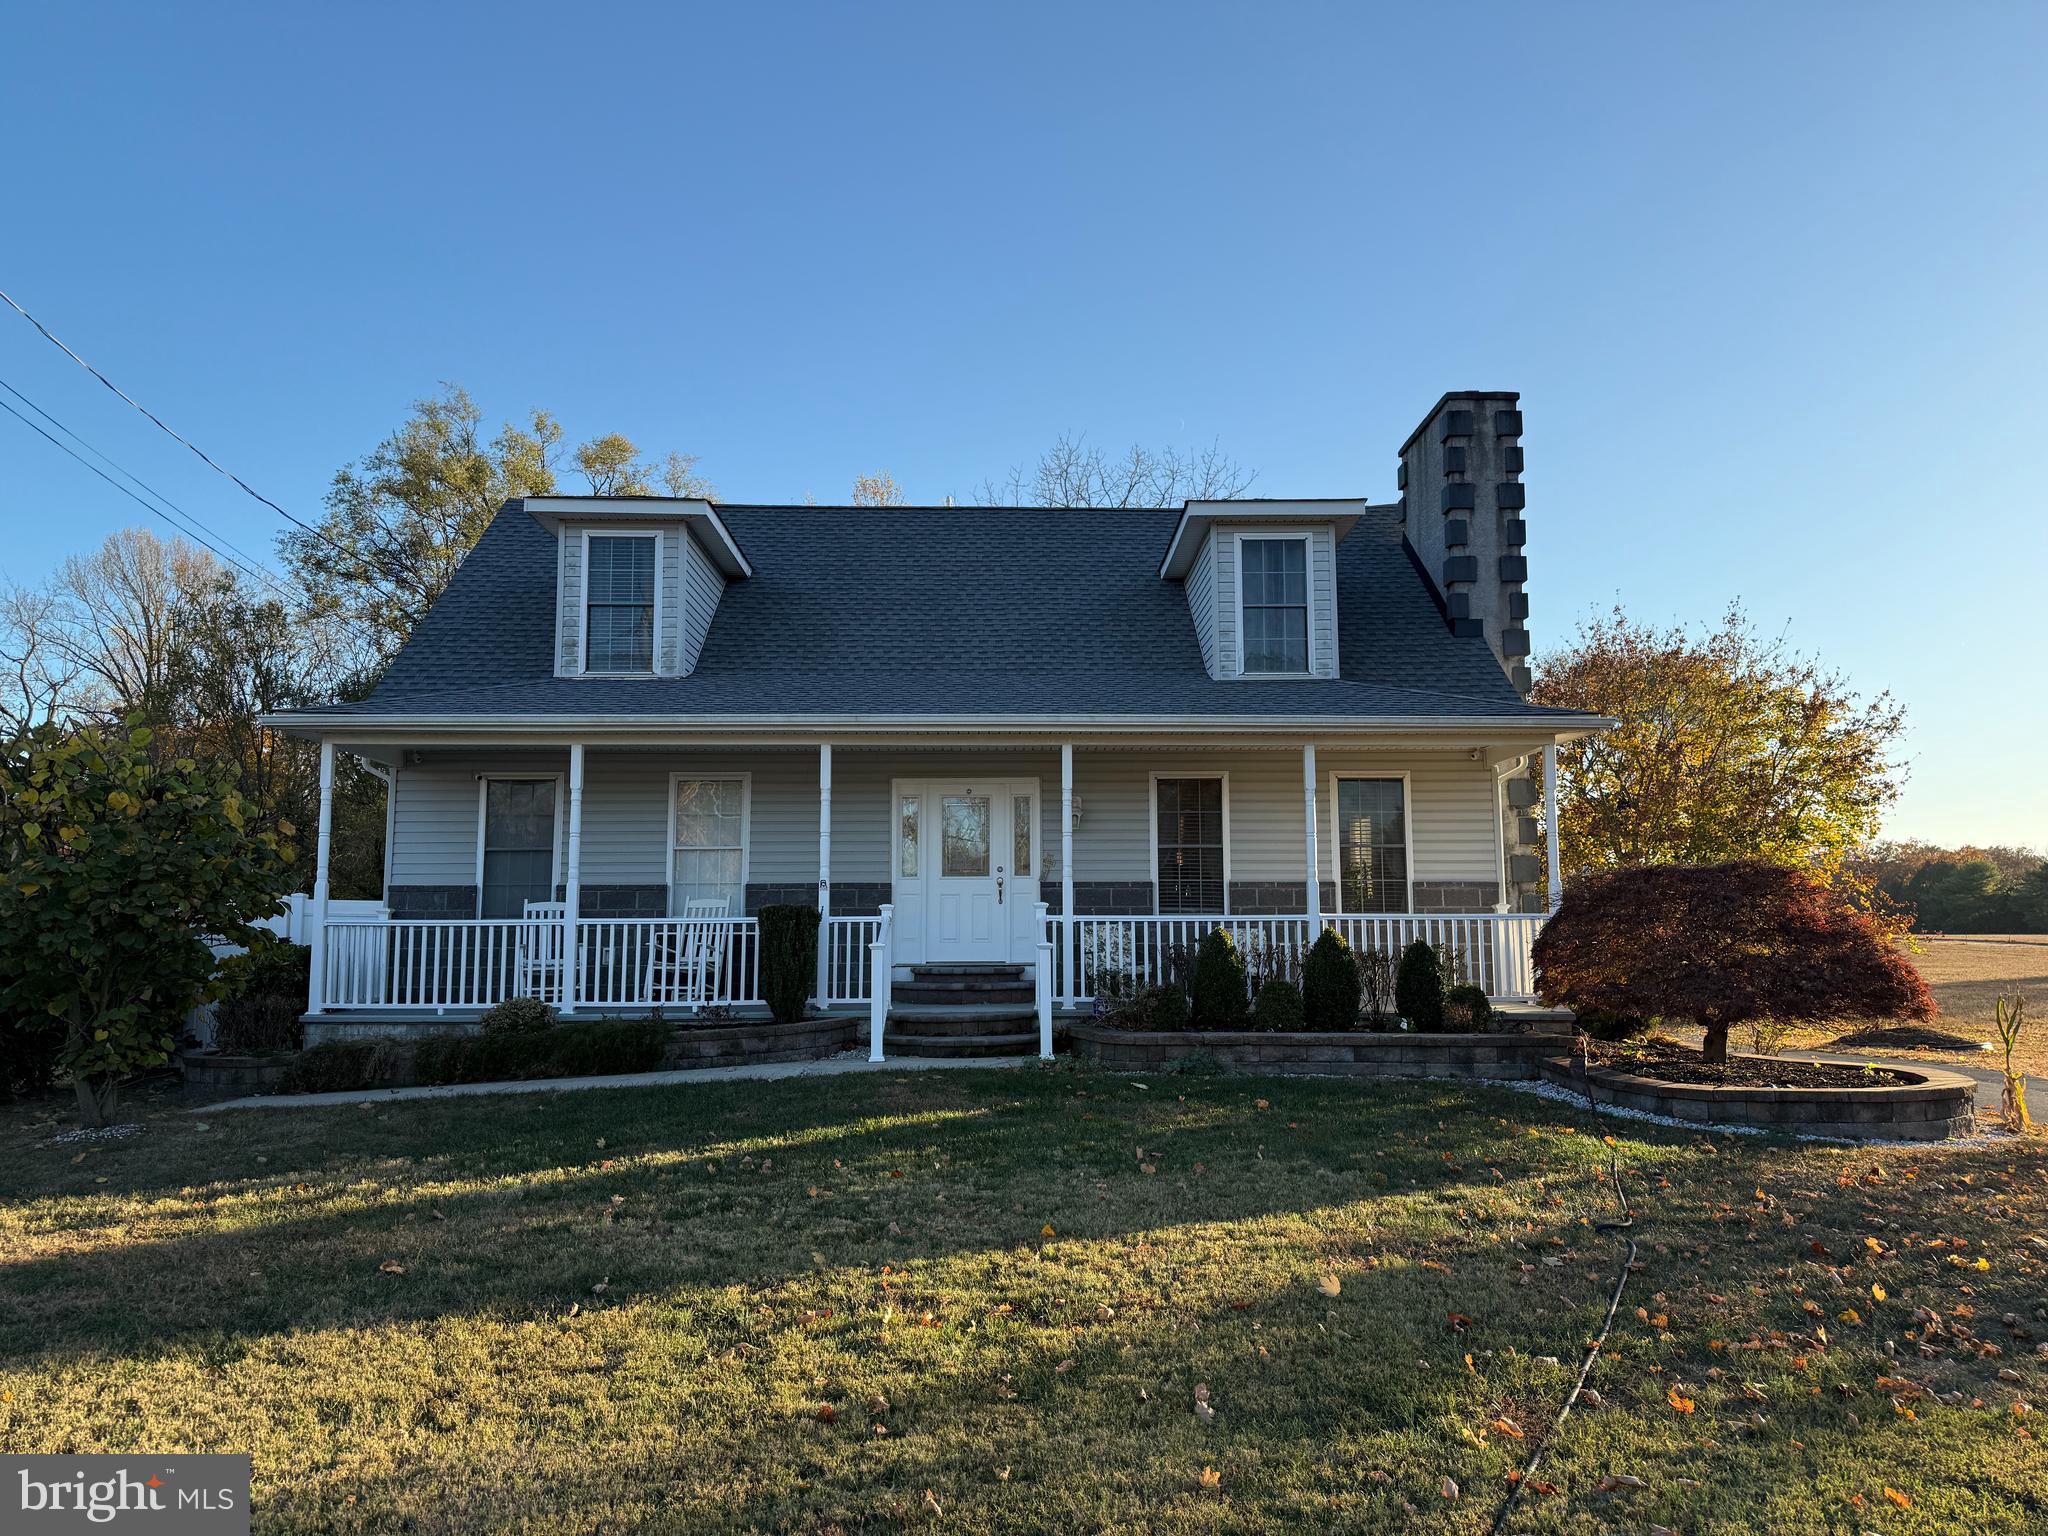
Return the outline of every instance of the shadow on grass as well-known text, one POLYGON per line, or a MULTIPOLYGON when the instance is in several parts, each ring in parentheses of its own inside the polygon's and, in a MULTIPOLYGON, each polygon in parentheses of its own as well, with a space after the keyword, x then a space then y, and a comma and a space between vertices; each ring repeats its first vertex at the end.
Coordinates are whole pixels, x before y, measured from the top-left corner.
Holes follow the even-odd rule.
POLYGON ((1120 1079, 1077 1072, 810 1082, 581 1093, 540 1100, 425 1101, 364 1110, 284 1111, 226 1118, 177 1150, 122 1145, 82 1165, 44 1167, 45 1195, 16 1205, 11 1256, 0 1267, 0 1361, 48 1365, 75 1355, 152 1354, 207 1335, 231 1352, 265 1336, 315 1329, 425 1323, 442 1316, 549 1317, 609 1298, 772 1286, 825 1269, 918 1266, 976 1254, 993 1264, 1040 1247, 1048 1224, 1063 1239, 1101 1243, 1166 1228, 1298 1218, 1313 1226, 1363 1201, 1466 1242, 1471 1210, 1535 1200, 1533 1179, 1591 1180, 1604 1153, 1590 1138, 1501 1136, 1500 1124, 1557 1123, 1552 1107, 1500 1092, 1429 1084, 1361 1094, 1356 1085, 1162 1079, 1149 1095, 1120 1079))

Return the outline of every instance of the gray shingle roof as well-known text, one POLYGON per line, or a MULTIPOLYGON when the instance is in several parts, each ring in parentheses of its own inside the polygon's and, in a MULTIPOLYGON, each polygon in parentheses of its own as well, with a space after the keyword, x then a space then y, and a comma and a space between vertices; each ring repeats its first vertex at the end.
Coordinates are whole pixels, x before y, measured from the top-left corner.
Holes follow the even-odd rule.
POLYGON ((708 718, 726 715, 1256 716, 1557 718, 1520 700, 1483 639, 1453 637, 1402 538, 1398 507, 1369 507, 1338 550, 1340 679, 1219 683, 1206 675, 1182 588, 1156 575, 1179 510, 720 506, 718 510, 757 573, 726 588, 694 674, 674 679, 590 679, 554 677, 555 539, 513 502, 502 510, 368 700, 310 713, 352 715, 635 715, 708 718))

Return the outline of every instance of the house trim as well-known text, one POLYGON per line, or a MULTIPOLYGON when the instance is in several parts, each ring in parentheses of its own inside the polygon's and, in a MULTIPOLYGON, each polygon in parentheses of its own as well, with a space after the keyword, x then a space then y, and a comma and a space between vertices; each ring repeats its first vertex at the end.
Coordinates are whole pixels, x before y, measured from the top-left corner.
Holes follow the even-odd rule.
POLYGON ((551 782, 555 789, 551 857, 550 898, 563 881, 563 858, 564 776, 559 773, 509 771, 477 773, 478 794, 475 873, 477 898, 476 913, 482 916, 488 804, 488 788, 491 782, 551 782))
POLYGON ((692 531, 703 530, 701 541, 716 568, 730 580, 752 576, 753 569, 740 546, 709 501, 683 498, 649 497, 556 497, 528 497, 515 502, 544 527, 555 532, 583 521, 659 527, 680 525, 692 531))
POLYGON ((1414 804, 1410 770, 1403 769, 1389 772, 1363 772, 1352 770, 1333 770, 1328 775, 1329 819, 1329 871, 1334 891, 1335 915, 1350 915, 1344 904, 1342 884, 1341 823, 1339 817, 1339 786, 1342 781, 1400 781, 1403 791, 1404 864, 1404 897, 1399 912, 1412 912, 1416 880, 1414 840, 1414 804))
POLYGON ((1229 770, 1204 766, 1156 767, 1149 773, 1147 842, 1153 908, 1155 915, 1160 913, 1158 782, 1162 779, 1213 779, 1221 782, 1223 885, 1222 915, 1229 915, 1232 868, 1232 835, 1229 770))
POLYGON ((1158 571, 1162 579, 1182 579, 1192 567, 1204 537, 1213 526, 1262 523, 1326 523, 1332 525, 1333 538, 1340 542, 1354 527, 1370 503, 1360 498, 1332 498, 1324 499, 1197 501, 1186 502, 1158 571))
MULTIPOLYGON (((667 845, 665 855, 667 902, 673 908, 676 882, 677 826, 677 787, 683 781, 739 780, 742 787, 741 825, 740 908, 733 916, 745 915, 746 889, 751 880, 752 771, 719 772, 677 770, 667 776, 667 845)), ((671 910, 670 916, 682 915, 671 910)))
MULTIPOLYGON (((612 679, 661 677, 661 637, 664 596, 662 578, 663 555, 661 530, 626 526, 591 525, 580 527, 581 559, 578 623, 578 676, 612 679), (589 666, 590 640, 588 621, 591 602, 590 545, 594 537, 642 539, 651 543, 654 548, 650 664, 648 670, 596 671, 589 666)), ((682 625, 682 614, 676 614, 679 635, 682 625)))

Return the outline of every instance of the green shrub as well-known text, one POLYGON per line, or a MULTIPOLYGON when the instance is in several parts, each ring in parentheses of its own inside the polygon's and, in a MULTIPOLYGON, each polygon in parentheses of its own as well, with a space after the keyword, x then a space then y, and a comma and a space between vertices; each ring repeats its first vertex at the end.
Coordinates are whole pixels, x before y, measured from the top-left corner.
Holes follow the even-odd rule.
POLYGON ((1147 988, 1112 1012, 1105 1021, 1112 1027, 1127 1030, 1157 1032, 1179 1032, 1188 1028, 1189 1012, 1186 995, 1176 986, 1166 985, 1147 988))
POLYGON ((379 1040, 327 1042, 304 1051, 287 1066, 282 1085, 286 1092, 311 1093, 356 1090, 388 1086, 399 1076, 400 1054, 391 1042, 379 1040))
POLYGON ((1192 1012, 1195 1027, 1207 1029, 1230 1029, 1242 1027, 1248 1007, 1246 968, 1231 934, 1221 927, 1212 930, 1201 942, 1194 966, 1192 1012))
POLYGON ((1319 1031, 1351 1030, 1358 1017, 1362 991, 1360 968, 1349 943, 1335 928, 1326 928, 1310 948, 1304 966, 1301 999, 1308 1028, 1319 1031))
POLYGON ((555 1010, 540 998, 516 997, 502 1001, 484 1013, 479 1021, 485 1035, 507 1035, 536 1034, 550 1029, 555 1023, 555 1010))
POLYGON ((1252 1008, 1252 1022, 1255 1029, 1270 1032, 1294 1032, 1304 1029, 1305 1011, 1303 992, 1291 982, 1283 978, 1275 978, 1267 981, 1260 987, 1252 1008))
POLYGON ((667 1025, 650 1020, 595 1020, 566 1023, 538 1032, 432 1036, 418 1042, 413 1061, 413 1076, 422 1083, 487 1082, 627 1074, 658 1069, 666 1046, 667 1025))
POLYGON ((1427 943, 1419 939, 1410 944, 1401 957, 1396 977, 1395 1002, 1399 1015, 1418 1031, 1438 1032, 1443 1029, 1444 983, 1438 952, 1427 943))
POLYGON ((215 1006, 213 1029, 214 1048, 221 1053, 236 1055, 297 1051, 302 1045, 301 1018, 307 1002, 305 993, 294 995, 250 991, 223 1000, 215 1006))
POLYGON ((1649 1021, 1636 1015, 1601 1009, 1586 1009, 1576 1015, 1576 1030, 1598 1041, 1619 1042, 1647 1034, 1650 1027, 1649 1021))
POLYGON ((1486 1032, 1494 1026, 1494 1010, 1484 989, 1472 983, 1460 983, 1450 988, 1444 999, 1445 1028, 1455 1032, 1486 1032))
POLYGON ((309 995, 312 948, 276 938, 267 938, 242 955, 222 963, 222 971, 235 969, 240 971, 239 992, 250 995, 277 995, 295 997, 303 1007, 309 995))
POLYGON ((819 914, 815 908, 796 904, 776 904, 762 907, 758 913, 760 983, 762 995, 778 1023, 802 1020, 816 987, 819 914))
POLYGON ((655 1020, 598 1020, 564 1025, 551 1032, 552 1047, 547 1075, 568 1077, 617 1075, 656 1070, 661 1064, 668 1037, 667 1026, 655 1020))

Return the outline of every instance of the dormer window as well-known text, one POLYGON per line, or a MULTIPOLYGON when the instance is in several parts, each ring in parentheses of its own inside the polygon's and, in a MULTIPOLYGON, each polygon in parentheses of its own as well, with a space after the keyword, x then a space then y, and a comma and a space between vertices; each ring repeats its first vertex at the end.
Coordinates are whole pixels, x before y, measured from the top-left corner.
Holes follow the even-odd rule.
POLYGON ((1307 674, 1309 665, 1308 539, 1304 534, 1275 537, 1243 537, 1239 538, 1242 624, 1242 670, 1247 673, 1307 674))
POLYGON ((659 538, 653 534, 590 534, 586 535, 585 672, 593 673, 650 674, 654 669, 656 582, 659 538))

